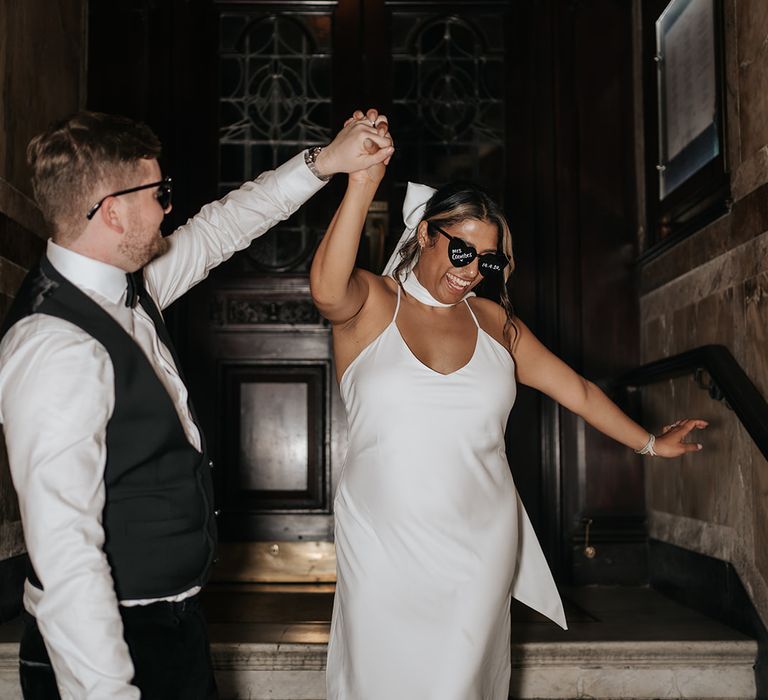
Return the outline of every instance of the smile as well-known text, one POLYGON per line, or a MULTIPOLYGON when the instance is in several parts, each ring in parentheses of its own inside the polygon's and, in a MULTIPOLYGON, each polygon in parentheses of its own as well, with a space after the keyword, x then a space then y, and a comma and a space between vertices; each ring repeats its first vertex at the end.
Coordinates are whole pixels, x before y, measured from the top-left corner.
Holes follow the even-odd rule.
POLYGON ((446 277, 451 285, 464 289, 471 285, 472 280, 467 280, 459 277, 450 273, 446 273, 446 277))

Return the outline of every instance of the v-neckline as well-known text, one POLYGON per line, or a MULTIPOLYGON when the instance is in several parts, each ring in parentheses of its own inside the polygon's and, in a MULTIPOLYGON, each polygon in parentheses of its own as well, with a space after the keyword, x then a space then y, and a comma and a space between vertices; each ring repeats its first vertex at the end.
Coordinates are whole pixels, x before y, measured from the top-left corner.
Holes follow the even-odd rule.
POLYGON ((408 354, 417 364, 431 373, 440 377, 450 377, 465 370, 474 360, 477 355, 480 338, 480 334, 483 330, 477 325, 475 325, 476 335, 475 343, 472 353, 466 363, 451 372, 446 373, 440 372, 427 364, 418 357, 411 348, 405 339, 397 323, 397 319, 393 319, 392 324, 403 346, 406 350, 408 354))

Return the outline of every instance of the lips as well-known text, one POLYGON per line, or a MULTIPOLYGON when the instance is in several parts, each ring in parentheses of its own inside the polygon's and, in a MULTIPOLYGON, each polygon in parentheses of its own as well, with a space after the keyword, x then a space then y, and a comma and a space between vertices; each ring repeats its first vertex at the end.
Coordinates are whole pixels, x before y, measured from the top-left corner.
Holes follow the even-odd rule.
POLYGON ((446 278, 448 286, 453 290, 457 292, 463 292, 467 290, 471 285, 473 280, 468 280, 452 274, 450 273, 446 273, 446 278))

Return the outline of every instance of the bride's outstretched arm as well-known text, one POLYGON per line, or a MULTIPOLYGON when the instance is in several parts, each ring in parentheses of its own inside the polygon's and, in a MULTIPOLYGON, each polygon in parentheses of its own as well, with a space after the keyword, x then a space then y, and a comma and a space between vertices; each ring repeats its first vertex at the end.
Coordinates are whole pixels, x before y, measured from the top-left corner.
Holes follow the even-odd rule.
MULTIPOLYGON (((350 174, 346 192, 315 254, 310 273, 310 286, 313 299, 320 312, 333 323, 343 323, 350 320, 360 311, 368 296, 368 285, 366 273, 355 268, 355 261, 366 214, 385 171, 388 159, 383 163, 377 164, 367 169, 350 174)), ((372 138, 369 144, 371 150, 386 148, 391 155, 393 149, 385 117, 376 115, 373 119, 361 114, 358 122, 362 128, 370 128, 372 122, 377 126, 377 136, 372 138)))
POLYGON ((547 349, 520 320, 516 318, 515 323, 518 331, 514 353, 519 381, 541 391, 581 417, 595 428, 615 440, 631 448, 644 451, 650 446, 649 453, 664 457, 675 457, 702 449, 702 444, 685 440, 693 430, 707 428, 708 422, 698 419, 679 420, 663 428, 662 432, 652 438, 650 433, 630 418, 593 383, 582 377, 547 349))

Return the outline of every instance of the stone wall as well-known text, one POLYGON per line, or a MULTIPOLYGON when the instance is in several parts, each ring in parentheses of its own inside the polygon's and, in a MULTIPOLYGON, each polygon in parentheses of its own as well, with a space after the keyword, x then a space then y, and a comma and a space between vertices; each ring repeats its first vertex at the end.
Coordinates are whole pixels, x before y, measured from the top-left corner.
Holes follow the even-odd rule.
MULTIPOLYGON (((32 198, 25 153, 26 146, 31 138, 53 120, 79 109, 84 103, 86 0, 0 0, 0 91, 2 108, 0 112, 0 317, 4 316, 27 269, 37 260, 44 249, 46 234, 43 220, 32 198)), ((0 446, 0 561, 24 552, 19 511, 12 486, 4 447, 0 446)))
MULTIPOLYGON (((641 358, 644 363, 710 343, 726 345, 764 396, 768 396, 768 4, 762 0, 724 0, 725 24, 727 155, 734 203, 730 213, 709 225, 640 269, 641 358)), ((768 464, 732 412, 714 401, 689 378, 676 380, 643 392, 644 414, 650 428, 677 418, 703 417, 712 424, 699 439, 705 446, 704 452, 673 461, 647 461, 646 496, 650 537, 733 563, 765 624, 768 619, 768 464)), ((636 80, 637 133, 641 136, 640 80, 636 80)), ((642 143, 637 144, 638 172, 642 172, 642 143)), ((644 223, 641 218, 638 232, 642 240, 644 223)))

